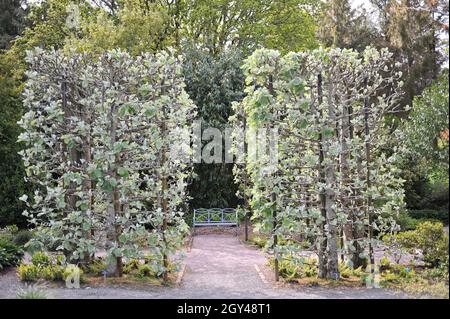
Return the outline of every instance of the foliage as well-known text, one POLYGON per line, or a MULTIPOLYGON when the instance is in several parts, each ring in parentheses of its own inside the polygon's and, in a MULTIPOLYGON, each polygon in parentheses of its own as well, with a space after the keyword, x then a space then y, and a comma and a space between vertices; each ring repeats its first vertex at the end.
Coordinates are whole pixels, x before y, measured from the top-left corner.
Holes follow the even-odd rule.
POLYGON ((404 232, 397 235, 402 245, 409 249, 420 249, 423 255, 423 260, 429 265, 436 268, 440 263, 445 261, 448 258, 449 240, 448 234, 445 233, 442 223, 438 222, 425 221, 417 226, 416 230, 404 232))
POLYGON ((448 225, 449 223, 449 215, 448 210, 446 211, 442 210, 422 209, 424 210, 409 210, 408 213, 409 216, 418 220, 430 220, 439 221, 443 223, 444 225, 448 225))
POLYGON ((251 241, 256 245, 261 248, 265 248, 267 244, 267 239, 257 236, 253 236, 255 237, 252 237, 251 241))
POLYGON ((448 72, 444 72, 438 79, 419 96, 414 99, 414 105, 408 119, 404 124, 405 138, 409 151, 412 152, 414 158, 418 160, 426 161, 429 166, 434 165, 446 170, 448 180, 449 150, 449 82, 448 72))
POLYGON ((411 217, 411 215, 408 211, 404 210, 406 211, 401 211, 395 219, 395 222, 398 224, 401 231, 409 230, 413 230, 416 228, 420 221, 418 219, 411 217))
POLYGON ((21 152, 29 179, 38 186, 31 198, 24 194, 20 199, 28 203, 30 210, 24 212, 30 222, 40 227, 40 234, 35 239, 48 249, 54 247, 75 261, 93 256, 96 250, 96 239, 106 235, 105 248, 108 253, 108 274, 121 275, 121 257, 137 257, 142 253, 137 238, 146 237, 150 248, 161 258, 159 266, 164 273, 167 256, 182 243, 181 239, 188 226, 182 220, 186 181, 189 175, 186 159, 190 154, 188 148, 190 137, 187 127, 195 114, 195 108, 185 92, 181 76, 181 62, 168 52, 135 57, 118 50, 105 52, 98 60, 86 53, 67 56, 61 52, 36 50, 27 57, 30 64, 24 102, 28 109, 19 124, 25 129, 19 138, 28 147, 21 152))
MULTIPOLYGON (((218 128, 223 134, 227 125, 228 117, 232 114, 231 101, 240 101, 243 97, 243 75, 240 67, 243 58, 241 52, 234 50, 228 50, 215 56, 209 53, 200 50, 188 49, 184 54, 183 72, 186 84, 186 91, 199 110, 197 119, 201 121, 201 125, 203 130, 209 127, 218 128)), ((220 163, 194 163, 194 170, 195 174, 189 186, 189 193, 191 197, 190 206, 194 208, 204 207, 208 208, 217 207, 237 207, 236 188, 233 182, 232 164, 221 161, 220 163)), ((202 145, 206 144, 205 140, 202 145)))
POLYGON ((138 2, 129 0, 124 2, 124 5, 112 16, 104 10, 100 10, 97 14, 81 17, 76 32, 72 32, 65 42, 65 50, 75 49, 80 52, 95 52, 100 54, 107 50, 120 48, 136 55, 146 52, 155 51, 165 48, 170 42, 170 34, 166 34, 166 25, 168 17, 162 9, 155 3, 149 4, 145 7, 138 2))
POLYGON ((377 42, 379 34, 375 26, 370 22, 370 18, 364 10, 360 12, 356 9, 352 9, 350 1, 346 0, 330 0, 325 3, 323 12, 319 21, 318 33, 318 37, 322 45, 326 47, 349 48, 359 51, 363 51, 367 46, 372 45, 377 42))
POLYGON ((10 0, 8 1, 1 1, 0 4, 0 50, 7 49, 10 45, 11 40, 15 37, 20 34, 25 25, 24 20, 26 13, 26 9, 23 8, 24 0, 10 0))
MULTIPOLYGON (((280 276, 290 281, 290 280, 308 277, 316 277, 318 273, 317 260, 316 258, 300 258, 299 260, 291 258, 285 258, 279 261, 279 272, 280 276)), ((269 261, 269 265, 274 268, 274 259, 270 257, 269 261)))
MULTIPOLYGON (((86 273, 96 275, 100 275, 107 269, 107 265, 106 261, 102 258, 96 258, 83 268, 86 273)), ((125 264, 123 272, 127 274, 127 264, 125 264)))
POLYGON ((22 259, 23 255, 23 250, 14 244, 5 240, 0 240, 0 271, 5 269, 9 267, 13 267, 18 265, 22 259))
MULTIPOLYGON (((449 238, 443 228, 443 224, 439 222, 426 221, 418 224, 415 230, 406 231, 393 235, 385 236, 384 239, 385 243, 395 251, 397 251, 397 255, 402 255, 405 251, 405 250, 417 256, 417 250, 420 250, 424 262, 429 266, 434 267, 438 267, 441 263, 445 263, 448 259, 448 252, 449 238)), ((397 264, 401 257, 401 256, 396 258, 397 264)))
POLYGON ((33 265, 38 266, 49 266, 51 262, 50 258, 46 253, 42 252, 38 252, 34 254, 33 255, 31 260, 33 265))
POLYGON ((15 244, 19 246, 23 246, 30 241, 33 236, 32 232, 28 230, 19 230, 15 235, 13 240, 15 244))
POLYGON ((30 284, 32 285, 27 285, 25 289, 20 289, 17 294, 18 299, 47 299, 47 294, 42 284, 30 284))
MULTIPOLYGON (((361 54, 351 50, 330 49, 283 55, 274 50, 256 50, 253 55, 247 58, 243 67, 246 77, 246 96, 242 102, 234 104, 235 115, 231 119, 236 137, 246 121, 249 151, 244 164, 235 165, 236 182, 240 184, 247 175, 251 183, 246 186, 255 218, 259 223, 256 229, 265 232, 272 232, 272 245, 274 239, 286 239, 298 236, 312 239, 314 247, 319 256, 319 277, 338 278, 338 247, 340 228, 345 232, 345 250, 357 268, 364 257, 365 247, 376 245, 375 231, 379 235, 396 228, 393 219, 403 206, 403 194, 398 167, 398 154, 383 153, 379 148, 391 137, 387 132, 391 129, 383 120, 384 116, 395 111, 400 93, 400 74, 391 61, 392 54, 387 51, 368 48, 361 54), (267 132, 278 129, 278 159, 274 155, 273 148, 268 152, 258 149, 257 134, 261 129, 267 132), (386 83, 395 83, 395 89, 387 95, 381 93, 386 83), (370 229, 365 235, 363 228, 370 229)), ((234 142, 234 154, 238 155, 244 145, 234 142)))
POLYGON ((62 255, 51 256, 43 252, 39 252, 32 255, 32 264, 21 263, 17 269, 18 276, 21 281, 34 282, 41 280, 52 281, 63 281, 75 271, 80 272, 80 280, 84 282, 84 273, 82 269, 75 265, 69 264, 66 263, 62 255))
POLYGON ((37 281, 40 277, 40 268, 35 265, 31 264, 27 265, 28 264, 21 264, 17 269, 18 275, 21 281, 25 281, 30 282, 37 281))

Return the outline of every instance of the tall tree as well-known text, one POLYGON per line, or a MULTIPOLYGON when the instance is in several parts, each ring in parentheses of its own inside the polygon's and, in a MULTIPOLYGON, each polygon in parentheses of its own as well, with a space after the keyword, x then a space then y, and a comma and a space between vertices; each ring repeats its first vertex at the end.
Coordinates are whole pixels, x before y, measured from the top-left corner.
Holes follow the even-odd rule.
POLYGON ((324 6, 324 11, 320 20, 318 31, 318 37, 322 45, 327 47, 350 48, 361 51, 368 45, 372 45, 378 41, 378 33, 374 25, 371 23, 367 13, 364 9, 357 10, 352 8, 348 0, 328 0, 324 6))
POLYGON ((394 52, 394 60, 403 62, 404 88, 405 93, 402 104, 411 106, 415 96, 420 95, 424 88, 431 84, 432 80, 436 79, 440 71, 440 66, 443 59, 440 48, 440 38, 448 34, 448 0, 429 0, 425 1, 417 0, 402 0, 398 1, 390 0, 371 0, 378 10, 381 30, 384 41, 389 48, 394 52))
POLYGON ((11 42, 15 37, 21 33, 24 27, 24 19, 26 15, 25 0, 0 0, 0 50, 6 49, 10 47, 11 42))

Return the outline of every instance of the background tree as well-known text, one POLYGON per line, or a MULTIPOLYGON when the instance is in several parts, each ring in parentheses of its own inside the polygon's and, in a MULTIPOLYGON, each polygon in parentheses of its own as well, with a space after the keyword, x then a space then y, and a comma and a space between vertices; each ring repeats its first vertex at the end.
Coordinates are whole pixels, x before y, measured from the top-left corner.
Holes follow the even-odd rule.
POLYGON ((321 16, 318 31, 318 38, 321 44, 326 47, 347 48, 363 51, 366 46, 377 44, 379 35, 375 25, 371 21, 365 9, 359 8, 359 10, 352 8, 348 0, 330 0, 325 3, 323 12, 321 16))
MULTIPOLYGON (((220 129, 223 134, 228 124, 228 119, 232 114, 231 102, 243 99, 243 74, 240 68, 243 59, 242 53, 237 50, 226 50, 216 55, 200 49, 189 49, 185 52, 184 73, 187 92, 199 109, 197 119, 201 121, 203 129, 211 127, 220 129)), ((223 162, 217 164, 211 163, 200 163, 194 165, 196 175, 189 187, 189 193, 192 198, 190 206, 194 208, 205 207, 236 207, 237 199, 235 194, 237 190, 233 181, 232 164, 223 162)), ((204 140, 203 144, 209 142, 204 140)), ((222 153, 221 158, 225 160, 222 153)))

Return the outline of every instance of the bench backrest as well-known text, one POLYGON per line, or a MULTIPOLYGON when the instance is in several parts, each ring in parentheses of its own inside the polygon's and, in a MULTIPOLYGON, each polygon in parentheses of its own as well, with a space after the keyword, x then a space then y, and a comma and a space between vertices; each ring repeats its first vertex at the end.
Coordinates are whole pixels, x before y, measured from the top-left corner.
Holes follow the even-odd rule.
POLYGON ((236 226, 238 223, 238 218, 236 209, 232 208, 200 208, 194 209, 193 226, 208 226, 215 225, 219 226, 223 225, 224 226, 236 226))

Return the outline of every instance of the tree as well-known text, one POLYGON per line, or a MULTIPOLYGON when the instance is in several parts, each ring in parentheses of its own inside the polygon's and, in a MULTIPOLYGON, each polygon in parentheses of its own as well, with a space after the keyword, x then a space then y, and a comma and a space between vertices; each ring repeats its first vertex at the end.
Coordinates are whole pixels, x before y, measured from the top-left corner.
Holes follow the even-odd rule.
MULTIPOLYGON (((227 50, 215 56, 202 50, 191 49, 186 51, 183 70, 186 83, 186 90, 198 108, 198 119, 201 123, 203 129, 210 127, 219 129, 223 134, 228 125, 228 118, 232 115, 231 103, 242 99, 244 94, 243 90, 244 84, 243 74, 240 68, 243 59, 242 54, 236 50, 227 50)), ((195 171, 196 175, 189 187, 189 192, 192 199, 190 203, 193 208, 206 207, 233 207, 237 206, 236 188, 233 182, 232 163, 220 162, 222 163, 195 163, 195 171)), ((221 153, 220 158, 224 159, 221 153)), ((206 144, 205 140, 202 144, 206 144)))
POLYGON ((412 110, 409 115, 408 119, 404 123, 404 137, 413 160, 426 162, 429 167, 432 166, 444 171, 448 176, 449 154, 449 90, 448 69, 430 86, 423 91, 422 95, 415 97, 412 110))
POLYGON ((326 47, 347 48, 363 51, 365 47, 379 42, 379 35, 375 26, 371 23, 367 13, 363 9, 359 12, 351 7, 349 0, 331 0, 326 2, 325 7, 320 20, 318 31, 318 37, 322 45, 326 47))
POLYGON ((406 0, 396 1, 392 0, 382 1, 375 0, 373 1, 379 12, 380 24, 381 30, 385 45, 389 47, 394 53, 395 60, 403 62, 403 77, 405 94, 402 103, 404 107, 407 105, 412 106, 414 97, 421 94, 424 88, 428 86, 439 75, 442 58, 439 46, 440 42, 439 38, 446 33, 448 34, 448 25, 445 29, 445 21, 448 21, 448 1, 442 0, 423 1, 415 0, 406 0))
POLYGON ((368 47, 361 55, 352 50, 331 49, 326 51, 322 49, 301 53, 290 53, 284 56, 274 50, 258 50, 246 60, 244 67, 248 94, 240 105, 235 105, 236 114, 244 114, 250 132, 278 129, 278 160, 274 162, 274 153, 265 153, 267 141, 252 140, 257 147, 247 155, 245 166, 251 181, 251 206, 259 223, 257 229, 271 233, 272 240, 267 244, 272 246, 276 261, 286 257, 297 259, 298 242, 306 239, 317 253, 319 261, 319 276, 334 279, 339 278, 338 263, 339 251, 343 252, 351 265, 358 268, 359 258, 366 256, 374 267, 373 251, 379 234, 394 229, 393 218, 402 207, 403 194, 397 166, 399 154, 387 154, 379 151, 388 136, 383 117, 396 109, 400 94, 398 85, 388 96, 380 94, 387 83, 398 83, 400 75, 390 61, 392 55, 386 50, 379 51, 368 47), (287 242, 282 246, 277 245, 278 236, 287 242), (342 232, 347 226, 352 234, 342 232), (347 132, 349 122, 351 126, 351 133, 347 132), (345 245, 340 247, 341 236, 345 245))
POLYGON ((25 2, 22 0, 2 0, 0 3, 0 50, 3 50, 9 48, 11 41, 17 36, 21 33, 25 25, 24 18, 26 14, 26 10, 23 6, 25 2))
MULTIPOLYGON (((18 202, 15 194, 28 192, 29 188, 25 186, 23 179, 24 175, 20 157, 17 153, 20 149, 20 146, 16 144, 17 137, 19 133, 19 128, 16 123, 19 120, 22 108, 19 101, 18 79, 13 76, 15 67, 14 61, 9 59, 2 51, 0 57, 0 112, 2 115, 0 118, 0 177, 2 181, 0 185, 0 227, 10 224, 16 224, 22 227, 26 225, 26 221, 18 212, 24 209, 23 203, 18 202)), ((21 33, 25 25, 24 18, 26 10, 22 8, 23 1, 14 1, 0 1, 0 50, 4 50, 9 48, 13 39, 21 33)))
POLYGON ((19 123, 24 130, 19 138, 27 146, 21 153, 25 164, 27 176, 35 183, 36 189, 32 197, 23 196, 22 200, 28 203, 30 211, 24 213, 40 230, 37 240, 44 248, 64 251, 71 260, 88 262, 98 249, 105 249, 108 254, 108 275, 122 276, 122 258, 142 257, 142 248, 138 242, 145 242, 155 269, 166 281, 169 268, 169 257, 180 244, 187 227, 182 218, 183 212, 181 208, 186 194, 187 163, 176 151, 177 147, 183 151, 190 145, 190 135, 182 130, 195 114, 195 107, 184 92, 180 62, 168 53, 135 57, 119 50, 108 51, 96 58, 86 53, 67 56, 59 52, 46 53, 36 49, 28 58, 30 65, 24 103, 28 110, 19 123))

